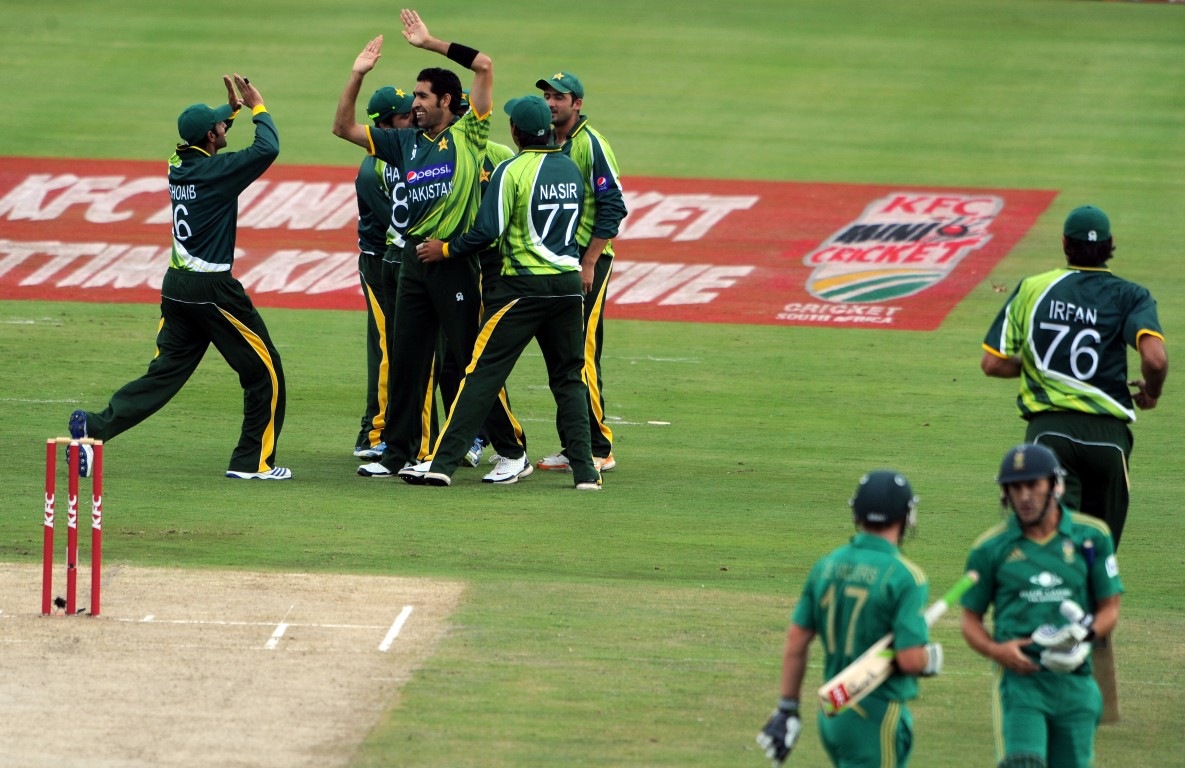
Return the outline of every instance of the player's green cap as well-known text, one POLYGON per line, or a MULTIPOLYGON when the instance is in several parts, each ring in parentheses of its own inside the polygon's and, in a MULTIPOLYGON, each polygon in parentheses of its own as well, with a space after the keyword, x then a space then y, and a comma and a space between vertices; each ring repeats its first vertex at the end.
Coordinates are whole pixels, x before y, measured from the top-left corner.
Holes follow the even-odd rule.
POLYGON ((207 133, 212 130, 217 123, 229 120, 234 111, 230 104, 222 104, 214 109, 204 104, 195 104, 186 108, 180 115, 178 119, 178 131, 181 138, 189 145, 193 145, 203 142, 207 133))
POLYGON ((367 111, 368 117, 376 124, 394 115, 405 114, 411 111, 414 101, 413 95, 391 86, 384 86, 376 91, 372 96, 368 104, 367 111))
POLYGON ((536 87, 542 90, 550 87, 561 93, 571 93, 574 99, 582 99, 584 95, 584 90, 581 81, 573 74, 560 71, 548 78, 537 80, 536 87))
POLYGON ((552 118, 550 108, 546 102, 539 96, 531 95, 512 99, 505 104, 504 109, 517 129, 524 134, 539 136, 545 136, 550 129, 552 118))
POLYGON ((1104 241, 1111 238, 1110 222, 1106 214, 1101 210, 1094 206, 1087 205, 1076 208, 1068 215, 1064 225, 1064 235, 1068 238, 1081 241, 1094 242, 1104 241))

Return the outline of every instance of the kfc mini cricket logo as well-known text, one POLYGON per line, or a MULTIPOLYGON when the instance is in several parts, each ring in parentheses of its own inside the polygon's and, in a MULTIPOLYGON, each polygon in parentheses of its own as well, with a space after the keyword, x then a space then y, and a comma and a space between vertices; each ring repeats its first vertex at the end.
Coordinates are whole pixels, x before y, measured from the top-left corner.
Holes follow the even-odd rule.
POLYGON ((812 296, 832 303, 871 303, 903 298, 921 292, 945 279, 967 254, 983 247, 991 240, 990 227, 1003 208, 1003 199, 993 195, 981 196, 957 194, 894 192, 871 203, 857 219, 837 231, 804 258, 804 264, 813 269, 806 287, 812 296))

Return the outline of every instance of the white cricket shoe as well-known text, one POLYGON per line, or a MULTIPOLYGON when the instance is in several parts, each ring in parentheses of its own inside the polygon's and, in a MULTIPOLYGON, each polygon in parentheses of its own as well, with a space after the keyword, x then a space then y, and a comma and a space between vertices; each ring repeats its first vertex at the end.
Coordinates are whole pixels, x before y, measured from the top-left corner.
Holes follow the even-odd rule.
POLYGON ((229 470, 225 473, 227 478, 236 479, 281 480, 287 480, 292 479, 292 473, 290 469, 281 467, 277 467, 265 472, 244 472, 229 470))
POLYGON ((353 451, 354 457, 370 462, 376 462, 380 460, 386 447, 383 441, 374 446, 356 447, 353 451))
POLYGON ((611 452, 608 457, 593 457, 593 465, 601 472, 606 472, 611 470, 616 467, 616 462, 611 452))
POLYGON ((500 458, 495 468, 481 479, 483 483, 513 484, 522 478, 528 477, 534 471, 532 466, 525 454, 517 459, 500 458))
POLYGON ((378 462, 374 462, 369 464, 365 464, 358 467, 357 474, 362 477, 383 478, 395 477, 395 473, 390 470, 385 466, 378 462))
POLYGON ((406 466, 398 472, 398 476, 406 482, 416 485, 447 486, 451 485, 451 479, 449 475, 430 471, 432 461, 428 460, 412 465, 406 466))
POLYGON ((480 437, 477 437, 463 459, 466 464, 471 467, 475 467, 479 466, 484 449, 484 443, 480 437))
POLYGON ((537 462, 537 466, 540 470, 549 471, 571 471, 570 463, 568 457, 562 452, 558 452, 542 459, 537 462))

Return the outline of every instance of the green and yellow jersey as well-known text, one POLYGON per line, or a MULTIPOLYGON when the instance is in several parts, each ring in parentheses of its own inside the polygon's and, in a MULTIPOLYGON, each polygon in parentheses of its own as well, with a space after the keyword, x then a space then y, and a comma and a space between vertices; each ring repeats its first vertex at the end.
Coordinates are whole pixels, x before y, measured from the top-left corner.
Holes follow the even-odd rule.
POLYGON ((1041 411, 1062 410, 1112 416, 1131 423, 1136 417, 1127 380, 1127 347, 1136 348, 1142 335, 1151 334, 1163 339, 1155 302, 1147 289, 1113 275, 1109 269, 1059 268, 1021 281, 984 338, 983 349, 1000 357, 1020 357, 1022 364, 1021 389, 1016 403, 1025 419, 1041 411))
POLYGON ((467 256, 477 252, 499 239, 503 275, 551 275, 578 271, 580 267, 580 251, 574 238, 585 197, 580 171, 556 146, 530 147, 494 170, 473 227, 458 238, 448 242, 448 257, 467 256))
MULTIPOLYGON (((965 569, 979 573, 979 580, 961 599, 962 606, 982 616, 992 606, 994 640, 1003 642, 1029 636, 1042 624, 1063 625, 1065 621, 1058 608, 1064 599, 1074 600, 1089 613, 1093 613, 1099 600, 1122 593, 1124 588, 1120 579, 1110 531, 1105 522, 1092 516, 1071 512, 1063 507, 1062 518, 1057 528, 1044 543, 1026 538, 1014 514, 982 534, 972 545, 965 569)), ((1033 644, 1021 649, 1038 664, 1041 649, 1033 644)), ((1089 662, 1075 674, 1090 674, 1089 662)))
POLYGON ((480 200, 480 172, 485 155, 490 127, 488 115, 479 117, 471 110, 439 134, 432 137, 420 129, 385 129, 367 126, 370 145, 367 152, 401 169, 405 189, 405 200, 396 199, 395 206, 404 206, 404 211, 396 211, 396 220, 407 221, 405 235, 421 239, 448 239, 469 228, 475 216, 480 200))
POLYGON ((359 211, 358 222, 358 249, 363 254, 382 256, 393 243, 402 243, 400 233, 396 227, 391 191, 402 181, 397 167, 369 154, 362 162, 355 180, 355 187, 359 211))
POLYGON ((482 194, 484 194, 489 184, 494 169, 499 165, 515 156, 515 150, 505 145, 494 142, 487 142, 487 149, 480 176, 480 185, 482 194))
MULTIPOLYGON (((845 668, 888 632, 893 632, 895 649, 926 645, 929 635, 924 616, 928 593, 928 583, 922 570, 902 555, 897 547, 881 537, 860 532, 845 546, 835 550, 817 562, 810 573, 792 617, 792 623, 816 633, 825 650, 824 680, 829 679, 845 668)), ((870 695, 888 700, 907 700, 917 697, 918 685, 915 677, 895 673, 870 695)))
MULTIPOLYGON (((279 153, 278 133, 271 117, 261 104, 252 111, 256 137, 251 146, 240 151, 209 154, 202 149, 187 145, 179 146, 169 161, 168 181, 172 212, 173 243, 170 266, 176 269, 198 272, 228 272, 233 265, 237 231, 238 196, 267 170, 279 153)), ((225 123, 229 132, 235 115, 225 123)))
MULTIPOLYGON (((609 240, 617 236, 621 222, 628 213, 623 198, 617 161, 611 147, 601 134, 587 124, 587 117, 581 116, 562 149, 576 164, 581 171, 586 190, 586 205, 575 237, 583 252, 593 237, 609 240)), ((607 256, 613 256, 614 252, 610 241, 603 252, 607 256)))

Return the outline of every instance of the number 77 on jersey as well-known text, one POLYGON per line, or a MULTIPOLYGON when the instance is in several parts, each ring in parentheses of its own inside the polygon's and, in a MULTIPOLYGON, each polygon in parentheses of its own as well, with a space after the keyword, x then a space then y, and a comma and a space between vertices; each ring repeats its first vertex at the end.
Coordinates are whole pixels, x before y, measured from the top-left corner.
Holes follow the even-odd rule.
MULTIPOLYGON (((818 690, 819 701, 826 716, 833 717, 861 700, 893 674, 894 651, 891 647, 894 634, 888 633, 866 650, 863 654, 825 683, 818 690)), ((976 571, 969 571, 962 577, 939 599, 926 610, 924 616, 927 627, 931 626, 945 613, 949 606, 953 604, 979 580, 976 571)))

